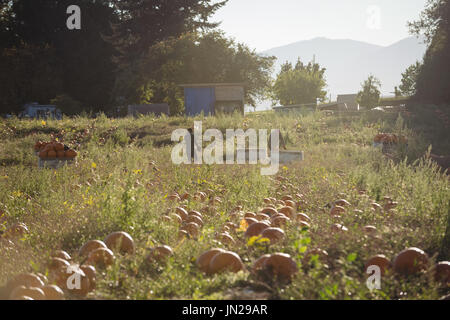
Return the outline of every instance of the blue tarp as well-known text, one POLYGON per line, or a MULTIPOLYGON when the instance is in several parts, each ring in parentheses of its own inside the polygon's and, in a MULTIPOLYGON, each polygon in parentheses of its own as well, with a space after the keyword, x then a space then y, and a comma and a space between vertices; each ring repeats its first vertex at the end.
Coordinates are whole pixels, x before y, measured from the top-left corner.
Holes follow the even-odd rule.
POLYGON ((210 115, 214 114, 215 96, 215 91, 214 87, 203 87, 199 88, 184 88, 185 100, 185 107, 186 115, 190 116, 194 116, 198 115, 203 111, 204 115, 210 115))

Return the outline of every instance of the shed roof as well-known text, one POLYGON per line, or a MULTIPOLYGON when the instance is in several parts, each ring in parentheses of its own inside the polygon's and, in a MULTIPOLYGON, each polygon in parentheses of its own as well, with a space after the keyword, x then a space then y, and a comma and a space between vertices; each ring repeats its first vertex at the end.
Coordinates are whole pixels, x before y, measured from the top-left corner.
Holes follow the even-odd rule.
POLYGON ((182 84, 178 85, 181 87, 190 88, 212 87, 216 87, 235 86, 239 86, 244 87, 247 85, 244 83, 199 83, 195 84, 182 84))

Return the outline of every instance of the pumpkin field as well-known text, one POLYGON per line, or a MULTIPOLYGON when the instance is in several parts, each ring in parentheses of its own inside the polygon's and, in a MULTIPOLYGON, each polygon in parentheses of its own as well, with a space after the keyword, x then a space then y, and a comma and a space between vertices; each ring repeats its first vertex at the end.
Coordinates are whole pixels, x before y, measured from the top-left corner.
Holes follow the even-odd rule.
POLYGON ((450 294, 450 180, 440 167, 428 157, 428 153, 449 154, 448 123, 430 106, 395 112, 362 112, 358 114, 327 114, 320 112, 286 115, 268 112, 212 117, 149 117, 113 119, 101 115, 96 118, 82 116, 60 120, 21 120, 14 118, 0 121, 0 298, 5 299, 118 299, 122 300, 195 299, 266 299, 303 300, 330 299, 381 300, 440 299, 450 294), (192 127, 194 121, 203 121, 203 129, 280 129, 288 149, 304 151, 304 161, 281 165, 277 175, 261 176, 259 165, 174 165, 171 160, 172 143, 171 134, 175 129, 192 127), (403 144, 387 153, 374 145, 374 139, 382 133, 403 137, 403 144), (59 169, 38 168, 39 156, 70 157, 72 161, 59 169), (381 269, 381 289, 369 290, 367 268, 374 265, 381 269), (81 276, 80 288, 68 287, 68 266, 81 276))

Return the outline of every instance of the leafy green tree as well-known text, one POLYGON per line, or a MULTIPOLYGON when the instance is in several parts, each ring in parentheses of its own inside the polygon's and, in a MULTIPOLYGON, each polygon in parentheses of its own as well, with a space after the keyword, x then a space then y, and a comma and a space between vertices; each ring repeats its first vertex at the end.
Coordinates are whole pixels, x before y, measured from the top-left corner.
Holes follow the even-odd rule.
POLYGON ((423 34, 429 46, 424 58, 423 64, 417 77, 416 92, 415 98, 420 101, 431 103, 450 103, 450 5, 450 0, 428 0, 427 4, 424 10, 421 14, 419 20, 409 23, 410 32, 417 35, 423 34))
POLYGON ((171 107, 171 114, 181 113, 183 109, 183 90, 179 85, 183 83, 228 82, 246 83, 246 103, 255 105, 259 99, 265 97, 271 86, 271 74, 273 63, 275 58, 260 56, 254 51, 243 45, 225 37, 223 33, 218 31, 203 33, 187 33, 178 37, 172 37, 164 41, 159 42, 150 48, 146 56, 132 67, 133 71, 129 71, 120 78, 116 86, 116 95, 126 97, 127 103, 135 103, 152 102, 156 103, 167 102, 171 107))
POLYGON ((380 80, 373 75, 369 75, 368 79, 364 81, 361 85, 362 85, 362 90, 358 93, 357 100, 359 104, 363 107, 370 109, 376 107, 379 102, 380 98, 380 92, 381 84, 380 80))
POLYGON ((318 98, 321 102, 325 100, 327 92, 324 90, 326 86, 325 74, 326 68, 321 68, 319 64, 312 61, 305 65, 299 58, 294 68, 291 63, 287 62, 283 64, 275 82, 273 86, 273 99, 274 103, 278 102, 284 105, 305 104, 316 103, 318 98))
POLYGON ((102 109, 111 102, 111 89, 114 83, 115 73, 115 67, 112 60, 115 51, 112 45, 105 41, 103 37, 112 33, 111 24, 117 21, 116 13, 110 5, 110 1, 102 0, 95 1, 89 0, 80 0, 76 1, 68 0, 0 0, 0 48, 8 49, 10 53, 15 50, 18 55, 14 58, 17 63, 26 63, 17 60, 26 58, 20 52, 28 52, 29 56, 33 56, 36 64, 27 64, 27 73, 23 74, 15 72, 9 74, 11 83, 22 83, 26 88, 21 87, 22 97, 11 101, 9 108, 18 108, 22 100, 48 103, 50 99, 61 93, 66 93, 82 103, 88 108, 95 110, 102 109), (82 13, 81 30, 68 30, 66 26, 67 7, 72 4, 79 5, 82 13), (25 79, 33 79, 40 71, 38 67, 47 64, 47 60, 51 61, 40 82, 32 82, 25 79), (51 94, 35 94, 39 86, 48 86, 56 81, 51 94))
POLYGON ((75 100, 69 96, 64 94, 60 95, 58 95, 58 96, 51 100, 51 104, 56 105, 63 113, 64 114, 72 116, 72 115, 76 115, 82 112, 83 111, 82 104, 78 101, 75 100))
POLYGON ((416 94, 416 86, 421 67, 422 66, 420 62, 416 62, 416 63, 407 68, 405 72, 402 75, 401 85, 399 87, 400 90, 402 95, 407 96, 412 96, 416 94))

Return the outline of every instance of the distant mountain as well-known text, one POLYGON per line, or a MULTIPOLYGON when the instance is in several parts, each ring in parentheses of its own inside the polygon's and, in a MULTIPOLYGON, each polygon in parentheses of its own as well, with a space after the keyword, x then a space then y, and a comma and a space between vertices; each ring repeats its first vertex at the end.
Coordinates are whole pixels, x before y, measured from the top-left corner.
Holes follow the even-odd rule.
POLYGON ((298 42, 268 50, 261 54, 272 55, 278 58, 275 70, 278 74, 281 64, 287 61, 295 63, 299 56, 304 63, 311 61, 315 55, 316 62, 326 68, 327 89, 334 100, 338 94, 356 93, 360 90, 361 84, 371 72, 382 81, 382 95, 389 95, 394 91, 394 87, 400 84, 402 74, 406 68, 417 61, 421 61, 426 50, 426 46, 423 41, 414 37, 410 37, 386 47, 353 40, 333 40, 325 38, 317 38, 310 40, 298 42))

